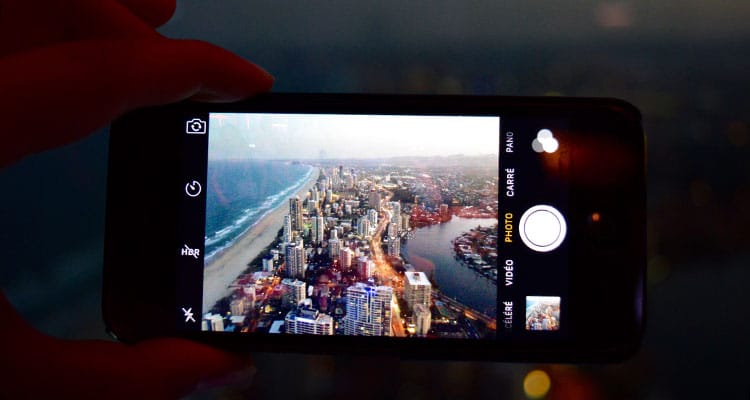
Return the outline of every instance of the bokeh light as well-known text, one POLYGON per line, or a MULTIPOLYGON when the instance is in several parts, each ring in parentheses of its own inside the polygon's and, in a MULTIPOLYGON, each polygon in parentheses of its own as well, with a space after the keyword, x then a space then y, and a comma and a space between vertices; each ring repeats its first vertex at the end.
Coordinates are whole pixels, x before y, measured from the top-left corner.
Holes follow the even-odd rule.
POLYGON ((527 397, 533 399, 539 399, 544 397, 548 392, 551 386, 551 380, 548 374, 542 370, 532 370, 524 377, 524 391, 527 397))

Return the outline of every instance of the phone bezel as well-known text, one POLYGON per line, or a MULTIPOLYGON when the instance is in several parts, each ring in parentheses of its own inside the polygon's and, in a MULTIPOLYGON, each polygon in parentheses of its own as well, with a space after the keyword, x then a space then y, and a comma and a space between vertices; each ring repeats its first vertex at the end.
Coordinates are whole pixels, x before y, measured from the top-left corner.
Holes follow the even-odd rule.
POLYGON ((180 335, 214 345, 237 350, 319 353, 386 354, 418 358, 518 361, 616 361, 632 355, 637 349, 642 336, 645 304, 645 181, 644 140, 639 112, 631 104, 613 99, 530 97, 366 95, 343 94, 266 94, 239 103, 217 104, 185 102, 165 107, 140 110, 114 121, 110 133, 110 152, 105 237, 103 310, 107 330, 120 341, 133 342, 154 337, 180 335), (503 118, 544 116, 565 118, 570 121, 570 130, 592 146, 602 146, 624 154, 621 168, 614 174, 605 167, 611 162, 611 151, 584 155, 581 162, 574 156, 571 162, 570 214, 581 217, 603 210, 613 217, 604 224, 589 227, 574 222, 569 228, 570 250, 570 287, 568 323, 575 326, 564 341, 526 340, 507 342, 495 340, 416 339, 274 335, 241 335, 177 331, 172 324, 175 307, 173 268, 153 268, 175 263, 171 235, 147 234, 143 232, 167 232, 178 223, 177 196, 170 184, 180 173, 179 155, 174 151, 180 138, 163 132, 174 132, 174 124, 198 112, 220 112, 354 113, 375 114, 487 115, 499 115, 503 118), (606 315, 604 297, 611 301, 606 306, 617 314, 613 326, 587 329, 583 309, 606 315))

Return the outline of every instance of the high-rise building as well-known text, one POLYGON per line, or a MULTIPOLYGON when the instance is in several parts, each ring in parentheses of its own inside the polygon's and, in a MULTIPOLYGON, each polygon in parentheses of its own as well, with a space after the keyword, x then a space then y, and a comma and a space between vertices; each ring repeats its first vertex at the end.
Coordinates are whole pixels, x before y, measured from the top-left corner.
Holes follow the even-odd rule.
POLYGON ((368 278, 373 275, 374 267, 374 262, 368 257, 363 256, 358 258, 357 263, 357 275, 363 280, 368 278))
POLYGON ((371 227, 376 227, 378 223, 378 211, 374 209, 369 209, 368 212, 368 218, 370 222, 371 227))
POLYGON ((383 286, 373 286, 362 283, 356 283, 346 289, 346 315, 343 321, 345 335, 364 336, 392 336, 391 323, 391 303, 393 292, 391 287, 383 286))
POLYGON ((300 307, 292 310, 285 316, 285 325, 286 333, 291 334, 327 335, 334 335, 334 325, 333 318, 327 314, 322 314, 317 310, 306 307, 300 307))
POLYGON ((314 244, 319 245, 323 241, 324 237, 325 219, 321 216, 316 216, 312 218, 312 239, 314 244))
POLYGON ((396 201, 392 202, 390 202, 392 213, 392 218, 395 218, 396 216, 400 216, 401 212, 401 206, 400 202, 396 201))
POLYGON ((326 191, 326 196, 325 201, 330 204, 333 203, 333 191, 330 189, 326 191))
POLYGON ((285 250, 286 276, 294 278, 304 278, 306 265, 305 253, 302 238, 297 238, 296 242, 287 244, 285 250))
POLYGON ((353 256, 353 253, 351 249, 347 247, 342 247, 339 252, 339 262, 342 270, 347 270, 351 269, 352 260, 353 256))
POLYGON ((357 231, 358 235, 362 237, 369 236, 370 226, 370 221, 369 219, 365 217, 361 217, 358 223, 358 227, 357 231))
POLYGON ((426 275, 422 272, 407 271, 405 273, 406 279, 404 283, 404 297, 410 309, 414 310, 415 305, 420 304, 424 305, 428 307, 431 305, 431 296, 432 286, 426 275))
POLYGON ((368 202, 370 206, 378 212, 380 212, 381 208, 381 197, 379 192, 374 190, 369 193, 368 202))
POLYGON ((400 255, 400 239, 397 237, 391 237, 390 239, 389 237, 388 248, 388 255, 391 256, 396 257, 400 255))
POLYGON ((303 221, 302 213, 303 209, 302 205, 302 201, 297 195, 297 197, 289 199, 289 213, 291 220, 291 229, 296 231, 300 231, 302 229, 303 221))
POLYGON ((393 222, 389 222, 387 230, 387 234, 389 238, 395 238, 398 236, 399 226, 393 222))
POLYGON ((389 224, 393 225, 394 236, 395 236, 399 235, 402 230, 401 221, 401 215, 395 215, 391 217, 391 223, 389 224))
POLYGON ((428 332, 430 328, 431 324, 431 313, 429 307, 422 304, 416 304, 414 307, 414 313, 413 318, 415 322, 416 328, 416 334, 419 336, 425 336, 428 332))
POLYGON ((328 242, 328 246, 329 258, 332 259, 339 256, 339 253, 341 249, 341 244, 339 239, 337 238, 336 231, 332 229, 331 232, 332 236, 328 242))
POLYGON ((285 215, 284 214, 283 223, 282 239, 284 243, 288 243, 292 241, 292 228, 291 217, 289 214, 285 215))
POLYGON ((299 280, 286 278, 281 281, 282 289, 283 287, 283 299, 284 305, 289 306, 295 307, 301 303, 302 301, 306 299, 306 284, 302 281, 299 280))

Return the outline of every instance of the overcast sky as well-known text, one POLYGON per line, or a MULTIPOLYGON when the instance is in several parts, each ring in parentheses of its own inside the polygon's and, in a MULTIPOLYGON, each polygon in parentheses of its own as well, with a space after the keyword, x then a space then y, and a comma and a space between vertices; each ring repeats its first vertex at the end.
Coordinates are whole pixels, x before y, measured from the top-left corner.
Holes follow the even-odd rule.
POLYGON ((211 113, 209 125, 209 158, 213 160, 220 159, 305 159, 338 158, 359 159, 407 156, 486 155, 499 155, 499 117, 439 116, 399 116, 343 115, 265 114, 247 114, 211 113))

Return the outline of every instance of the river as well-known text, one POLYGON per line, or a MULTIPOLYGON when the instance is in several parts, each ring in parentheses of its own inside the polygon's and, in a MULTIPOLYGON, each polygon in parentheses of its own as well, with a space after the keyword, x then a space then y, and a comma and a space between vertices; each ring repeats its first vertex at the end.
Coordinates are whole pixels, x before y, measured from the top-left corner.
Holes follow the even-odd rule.
POLYGON ((454 255, 452 240, 478 225, 485 226, 491 226, 497 223, 497 219, 461 218, 454 216, 450 222, 415 229, 412 238, 408 239, 402 249, 404 255, 414 267, 418 271, 424 272, 433 279, 442 293, 490 316, 495 316, 497 309, 497 286, 495 282, 482 276, 457 260, 454 255))

